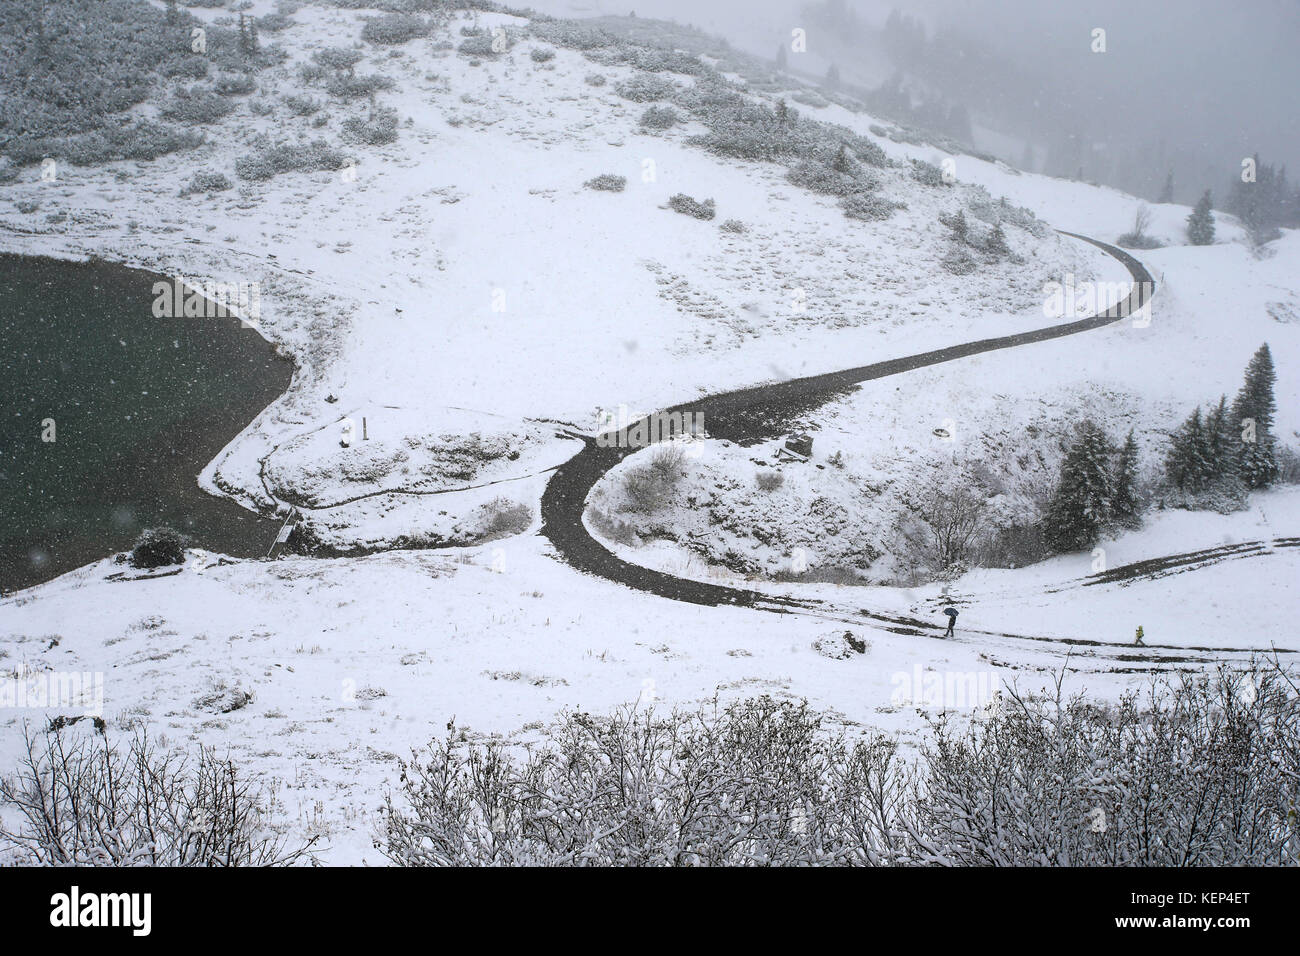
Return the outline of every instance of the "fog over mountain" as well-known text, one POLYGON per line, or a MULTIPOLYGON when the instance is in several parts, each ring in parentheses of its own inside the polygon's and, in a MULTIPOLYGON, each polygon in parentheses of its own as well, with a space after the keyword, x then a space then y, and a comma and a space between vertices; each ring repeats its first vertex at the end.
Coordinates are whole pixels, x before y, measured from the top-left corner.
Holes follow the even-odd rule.
POLYGON ((1294 167, 1300 152, 1300 116, 1293 99, 1300 80, 1300 5, 1284 0, 1250 0, 1231 4, 1215 0, 1092 0, 1066 5, 1033 0, 840 0, 800 3, 783 0, 540 0, 532 6, 558 15, 587 16, 622 14, 667 18, 722 34, 737 46, 772 56, 796 27, 807 30, 807 62, 791 56, 790 67, 822 73, 833 61, 848 81, 874 87, 900 70, 915 96, 926 90, 968 108, 976 128, 976 145, 1018 163, 1030 141, 1039 168, 1051 173, 1083 176, 1157 198, 1171 169, 1178 201, 1191 203, 1204 187, 1221 194, 1238 173, 1242 158, 1259 152, 1263 162, 1294 167), (882 32, 892 11, 924 27, 926 50, 906 49, 882 32), (1093 53, 1093 29, 1105 29, 1106 52, 1093 53))

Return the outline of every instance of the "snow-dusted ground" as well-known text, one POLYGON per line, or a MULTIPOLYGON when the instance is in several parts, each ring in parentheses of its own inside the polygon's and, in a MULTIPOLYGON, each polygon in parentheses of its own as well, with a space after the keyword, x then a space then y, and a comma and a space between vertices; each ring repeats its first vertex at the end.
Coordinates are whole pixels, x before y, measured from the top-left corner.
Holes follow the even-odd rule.
MULTIPOLYGON (((379 99, 412 120, 389 147, 359 147, 356 183, 332 173, 288 174, 210 198, 176 196, 195 169, 230 171, 258 128, 313 132, 278 105, 268 119, 239 108, 199 152, 103 170, 64 168, 53 186, 25 177, 6 194, 42 200, 37 217, 0 209, 0 246, 7 251, 102 255, 184 275, 263 282, 263 331, 300 362, 296 383, 204 472, 255 501, 265 499, 258 463, 267 456, 269 485, 315 495, 337 540, 366 544, 450 529, 500 494, 536 508, 548 469, 573 451, 549 420, 595 429, 598 408, 659 408, 698 393, 856 365, 1043 325, 1043 281, 1125 278, 1119 265, 1076 240, 1012 235, 1032 278, 1014 285, 1005 269, 959 278, 941 272, 943 191, 911 191, 908 208, 881 225, 849 222, 830 201, 789 185, 780 166, 723 162, 681 141, 694 126, 651 137, 636 127, 643 108, 612 92, 629 68, 597 67, 569 49, 535 65, 527 38, 499 60, 472 67, 464 56, 434 50, 436 37, 369 54, 359 71, 391 74, 398 85, 379 99), (339 501, 373 489, 462 487, 434 468, 427 437, 476 433, 519 452, 461 480, 471 491, 339 501), (329 473, 340 416, 365 417, 378 447, 329 473), (659 208, 676 191, 717 200, 719 220, 708 224, 659 208), (625 193, 591 192, 581 183, 602 172, 628 176, 625 193), (750 230, 732 237, 716 224, 734 216, 750 230), (790 308, 796 287, 808 296, 805 313, 790 308), (654 159, 655 182, 641 182, 644 159, 654 159), (594 71, 611 81, 598 89, 583 82, 594 71)), ((115 729, 141 719, 174 744, 203 739, 284 782, 285 805, 302 830, 324 834, 332 863, 379 862, 369 832, 397 756, 455 725, 524 740, 561 707, 602 710, 640 699, 666 705, 766 692, 807 698, 849 726, 915 735, 924 724, 906 691, 921 672, 969 678, 980 692, 947 704, 978 707, 996 678, 1038 687, 1065 659, 1067 646, 1006 635, 1079 638, 1123 645, 1141 623, 1151 645, 1300 648, 1290 620, 1299 549, 1282 549, 1151 580, 1081 587, 1094 556, 1063 557, 1025 570, 971 572, 951 586, 963 609, 957 641, 891 631, 862 617, 851 629, 872 646, 841 661, 817 652, 812 643, 847 626, 839 620, 672 603, 576 573, 558 561, 531 532, 468 549, 389 552, 356 559, 223 562, 198 552, 180 574, 149 580, 109 580, 121 567, 105 561, 0 601, 0 670, 103 673, 105 715, 115 729), (254 694, 248 705, 223 714, 221 701, 241 688, 254 694)), ((1012 462, 1030 426, 1045 431, 1088 412, 1117 432, 1134 426, 1153 469, 1162 433, 1199 403, 1234 392, 1251 352, 1268 340, 1278 368, 1279 435, 1292 442, 1300 422, 1300 236, 1288 234, 1257 260, 1223 218, 1214 247, 1180 246, 1185 206, 1156 206, 1153 232, 1172 246, 1139 254, 1161 282, 1149 326, 1131 323, 871 382, 817 416, 816 462, 839 450, 864 477, 899 485, 937 466, 998 455, 1012 462)), ((1253 497, 1251 510, 1233 515, 1166 513, 1104 547, 1108 566, 1225 543, 1300 535, 1300 493, 1285 489, 1253 497)), ((956 155, 956 177, 1027 207, 1052 226, 1110 240, 1130 227, 1137 199, 956 155)), ((260 80, 266 102, 297 89, 295 69, 315 48, 356 42, 359 13, 306 5, 279 38, 293 60, 260 80)), ((764 589, 938 623, 939 589, 763 584, 764 589)), ((1075 651, 1073 688, 1112 695, 1134 681, 1107 651, 1075 651)), ((694 577, 721 576, 678 550, 655 545, 620 553, 694 577)), ((0 766, 13 762, 22 721, 41 722, 43 710, 0 710, 0 766)), ((869 135, 875 119, 834 106, 806 111, 869 135)), ((751 478, 753 453, 710 446, 718 466, 751 478)), ((892 157, 941 160, 935 150, 879 140, 892 157)), ((332 132, 349 109, 330 104, 332 132)), ((813 473, 788 480, 816 490, 813 473)))

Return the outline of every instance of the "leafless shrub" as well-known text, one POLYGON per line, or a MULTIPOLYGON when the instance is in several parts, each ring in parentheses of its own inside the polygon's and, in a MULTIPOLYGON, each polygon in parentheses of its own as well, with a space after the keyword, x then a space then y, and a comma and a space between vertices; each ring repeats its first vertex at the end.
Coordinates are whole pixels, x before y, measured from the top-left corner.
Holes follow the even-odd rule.
POLYGON ((34 736, 24 729, 24 747, 17 771, 0 782, 0 848, 21 864, 53 866, 284 866, 308 859, 314 840, 290 849, 270 821, 278 808, 272 791, 241 773, 234 763, 204 746, 195 761, 176 751, 160 752, 141 730, 124 749, 110 744, 107 738, 59 728, 34 736))
POLYGON ((1300 484, 1300 455, 1289 445, 1278 444, 1275 448, 1275 457, 1278 467, 1278 474, 1277 481, 1281 484, 1300 484))
POLYGON ((781 487, 784 482, 784 475, 778 471, 761 471, 756 474, 756 482, 759 489, 765 492, 771 492, 781 487))
POLYGON ((401 789, 386 798, 384 827, 374 844, 394 864, 418 866, 485 865, 831 865, 1180 866, 1295 865, 1300 862, 1300 695, 1291 676, 1272 663, 1240 673, 1224 668, 1214 675, 1185 675, 1109 705, 1055 691, 1035 697, 1010 690, 970 720, 939 717, 909 767, 897 759, 895 743, 881 736, 853 740, 827 730, 806 703, 779 702, 767 697, 663 715, 626 708, 606 717, 567 712, 548 728, 543 743, 517 758, 502 743, 472 744, 454 733, 401 765, 401 789))
POLYGON ((452 735, 402 764, 401 791, 386 800, 385 825, 375 844, 394 864, 418 866, 481 865, 672 866, 880 863, 892 858, 893 811, 902 795, 892 744, 881 739, 854 744, 820 732, 820 718, 806 707, 765 697, 692 713, 675 712, 662 717, 628 708, 605 718, 567 712, 550 728, 545 745, 518 762, 500 744, 470 745, 452 735))
POLYGON ((526 531, 532 522, 532 510, 527 504, 500 497, 480 506, 478 513, 478 527, 477 542, 485 542, 516 535, 526 531))
POLYGON ((1252 667, 1242 675, 1223 666, 1216 675, 1188 675, 1125 696, 1112 708, 1078 696, 1066 700, 1058 680, 1054 694, 1034 698, 1010 692, 998 712, 961 730, 942 718, 921 753, 926 781, 905 818, 909 837, 919 850, 918 862, 946 865, 1032 865, 1177 866, 1294 865, 1300 861, 1296 809, 1300 802, 1300 699, 1289 675, 1273 665, 1252 667))
POLYGON ((988 514, 985 496, 975 489, 954 481, 945 483, 936 482, 927 487, 908 504, 914 522, 905 529, 905 537, 915 549, 916 556, 938 572, 958 563, 965 563, 971 559, 974 546, 986 531, 988 514))
POLYGON ((682 478, 686 450, 679 444, 670 442, 661 445, 655 450, 647 464, 629 468, 623 475, 622 488, 630 510, 641 512, 653 512, 664 505, 682 478))

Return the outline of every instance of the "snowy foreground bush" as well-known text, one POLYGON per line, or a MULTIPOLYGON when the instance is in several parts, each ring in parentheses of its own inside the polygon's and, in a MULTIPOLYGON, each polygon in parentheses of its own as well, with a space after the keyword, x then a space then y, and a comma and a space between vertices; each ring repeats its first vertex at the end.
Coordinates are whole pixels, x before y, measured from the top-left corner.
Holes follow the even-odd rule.
POLYGON ((453 735, 402 766, 400 791, 387 798, 385 829, 376 846, 400 865, 1117 865, 1186 866, 1298 863, 1300 857, 1296 812, 1300 786, 1300 696, 1288 674, 1260 666, 1243 675, 1223 669, 1216 677, 1187 676, 1109 704, 1055 694, 1037 698, 1010 693, 968 723, 937 719, 914 759, 902 760, 893 741, 880 737, 853 739, 828 731, 809 706, 763 698, 666 716, 627 709, 607 717, 568 712, 551 727, 544 743, 517 759, 502 743, 470 744, 453 735))
POLYGON ((60 718, 41 736, 25 734, 25 746, 18 770, 0 781, 0 861, 43 866, 279 866, 306 859, 312 843, 293 848, 267 823, 275 804, 273 796, 209 748, 200 749, 196 760, 174 751, 159 751, 141 731, 124 747, 111 745, 99 720, 96 733, 80 735, 60 718))

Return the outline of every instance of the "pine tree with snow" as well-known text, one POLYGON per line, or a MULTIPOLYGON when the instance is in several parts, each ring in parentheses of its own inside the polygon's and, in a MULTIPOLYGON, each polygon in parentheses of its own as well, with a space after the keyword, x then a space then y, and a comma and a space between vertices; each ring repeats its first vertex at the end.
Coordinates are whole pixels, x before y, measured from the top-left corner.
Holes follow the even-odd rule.
POLYGON ((1171 484, 1180 489, 1195 492, 1203 490, 1210 484, 1215 474, 1215 467, 1211 457, 1210 444, 1200 406, 1195 410, 1172 435, 1170 447, 1166 457, 1166 473, 1171 484))
POLYGON ((959 210, 954 216, 948 216, 940 215, 939 219, 941 223, 948 226, 952 231, 952 238, 957 241, 963 243, 968 242, 969 234, 968 224, 963 210, 959 210))
POLYGON ((1123 445, 1120 449, 1113 473, 1113 485, 1110 509, 1112 519, 1126 527, 1135 527, 1138 522, 1139 506, 1136 487, 1137 479, 1138 451, 1133 430, 1130 430, 1123 445))
POLYGON ((1213 469, 1212 481, 1224 486, 1235 484, 1238 476, 1238 445, 1237 432, 1226 402, 1226 396, 1221 395, 1219 403, 1208 412, 1205 421, 1205 429, 1209 461, 1213 469))
POLYGON ((1215 233, 1215 221, 1212 209, 1211 192, 1207 189, 1187 219, 1187 236, 1190 243, 1194 245, 1208 245, 1214 243, 1215 233))
POLYGON ((1278 473, 1272 430, 1276 408, 1274 393, 1276 375, 1269 347, 1266 343, 1257 350, 1247 367, 1243 384, 1233 404, 1231 412, 1231 428, 1236 431, 1237 447, 1237 465, 1242 479, 1249 488, 1267 488, 1276 478, 1278 473))
POLYGON ((1114 498, 1114 482, 1109 463, 1112 447, 1104 431, 1091 421, 1085 420, 1079 427, 1077 436, 1067 452, 1061 467, 1060 479, 1048 507, 1045 522, 1045 537, 1049 546, 1059 552, 1067 552, 1089 547, 1096 542, 1102 528, 1111 517, 1111 503, 1114 498))
POLYGON ((788 70, 788 55, 786 46, 784 43, 779 46, 776 61, 777 70, 784 71, 788 70))
POLYGON ((831 166, 836 172, 844 174, 850 174, 854 172, 854 164, 852 158, 849 153, 847 145, 842 143, 835 157, 832 161, 831 166))
POLYGON ((1162 204, 1173 203, 1174 199, 1173 186, 1173 172, 1171 169, 1167 174, 1165 182, 1157 202, 1162 204))
POLYGON ((824 82, 826 86, 831 89, 838 89, 841 82, 840 72, 837 65, 831 64, 827 71, 824 82))
POLYGON ((1009 255, 1011 251, 1001 224, 997 222, 985 241, 985 248, 991 254, 999 258, 1009 255))

